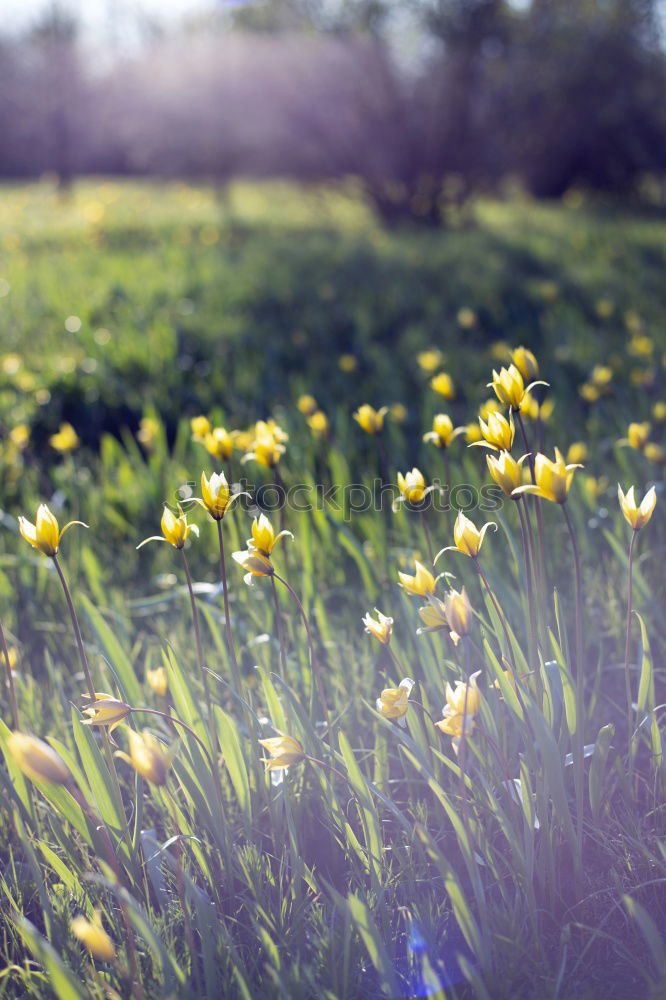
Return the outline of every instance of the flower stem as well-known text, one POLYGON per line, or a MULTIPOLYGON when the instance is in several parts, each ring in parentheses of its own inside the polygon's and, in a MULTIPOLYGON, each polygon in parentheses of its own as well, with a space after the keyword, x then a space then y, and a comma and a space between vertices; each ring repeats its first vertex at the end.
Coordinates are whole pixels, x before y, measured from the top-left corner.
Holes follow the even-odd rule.
POLYGON ((423 506, 420 511, 421 521, 423 526, 430 565, 434 564, 434 552, 432 544, 431 537, 427 520, 427 511, 425 506, 423 506))
POLYGON ((305 627, 308 643, 310 663, 318 693, 322 709, 328 718, 329 712, 322 679, 317 658, 315 652, 314 645, 308 620, 302 603, 296 592, 286 580, 278 574, 274 572, 274 577, 285 586, 295 600, 305 627))
POLYGON ((199 669, 203 685, 211 733, 215 732, 214 720, 212 710, 207 672, 205 662, 198 613, 188 561, 185 553, 185 549, 181 548, 182 561, 185 573, 190 600, 195 634, 199 669))
POLYGON ((486 576, 480 564, 478 558, 474 558, 474 563, 492 603, 503 629, 505 638, 507 645, 507 653, 510 658, 511 664, 515 673, 514 655, 514 651, 505 617, 489 584, 486 576))
POLYGON ((539 702, 541 702, 541 680, 538 661, 539 633, 539 622, 537 608, 534 601, 532 553, 526 512, 523 508, 524 500, 519 499, 516 505, 520 521, 525 569, 525 587, 527 594, 528 604, 530 648, 529 647, 530 668, 535 670, 537 681, 537 690, 539 694, 539 702))
POLYGON ((624 669, 625 684, 627 703, 628 747, 629 758, 631 759, 631 754, 633 709, 629 663, 631 640, 631 621, 633 597, 633 564, 634 550, 637 533, 634 529, 630 542, 628 559, 627 600, 626 635, 625 646, 624 669))
POLYGON ((0 644, 2 648, 6 669, 7 685, 12 714, 12 722, 14 729, 19 729, 19 712, 13 676, 5 633, 0 620, 0 644))
POLYGON ((274 576, 272 576, 271 581, 274 605, 275 613, 275 618, 280 654, 280 658, 283 678, 286 680, 286 673, 287 665, 282 621, 277 588, 275 582, 274 576))
POLYGON ((154 715, 180 726, 190 734, 198 743, 207 759, 212 771, 213 775, 215 774, 215 766, 212 757, 204 743, 194 730, 176 716, 155 709, 143 708, 132 708, 130 713, 134 714, 138 713, 154 715))
POLYGON ((220 560, 220 571, 223 590, 226 636, 228 649, 235 683, 240 694, 241 677, 232 634, 228 592, 225 552, 222 525, 222 519, 216 519, 218 537, 220 560))
POLYGON ((577 830, 577 853, 576 864, 580 877, 582 864, 583 818, 584 797, 583 792, 584 760, 583 684, 583 644, 582 621, 582 579, 580 557, 575 530, 566 505, 561 505, 569 533, 574 563, 575 581, 575 658, 574 662, 576 686, 576 706, 577 726, 573 749, 574 761, 574 772, 576 792, 577 830))
MULTIPOLYGON (((547 586, 544 551, 544 535, 541 505, 536 501, 536 515, 539 559, 535 561, 535 578, 540 597, 543 601, 547 586)), ((517 414, 530 469, 532 483, 536 485, 536 477, 534 457, 529 444, 521 411, 517 409, 517 414)))

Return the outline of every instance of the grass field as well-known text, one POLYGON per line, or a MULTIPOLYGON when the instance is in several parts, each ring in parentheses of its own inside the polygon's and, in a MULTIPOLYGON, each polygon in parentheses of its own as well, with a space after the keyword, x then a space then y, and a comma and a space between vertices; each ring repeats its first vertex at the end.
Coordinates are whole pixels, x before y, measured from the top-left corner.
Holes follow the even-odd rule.
MULTIPOLYGON (((666 420, 663 221, 570 197, 560 205, 481 201, 445 233, 380 230, 349 186, 334 192, 239 184, 224 192, 173 184, 83 183, 62 194, 45 182, 0 190, 0 619, 8 643, 2 692, 0 997, 218 997, 349 1000, 360 997, 543 998, 662 997, 666 988, 663 717, 665 671, 663 470, 666 420), (477 421, 480 408, 514 458, 559 448, 575 471, 537 461, 535 477, 546 496, 506 495, 491 478, 477 421), (243 496, 227 511, 223 484, 216 521, 193 498, 206 498, 201 472, 225 474, 243 496), (418 476, 410 502, 379 505, 379 491, 416 466, 436 488, 423 499, 418 476), (617 483, 640 499, 655 485, 655 514, 634 532, 618 505, 617 483), (59 548, 47 514, 32 548, 19 534, 19 515, 33 522, 40 502, 71 527, 59 548), (184 524, 163 523, 166 543, 137 545, 160 530, 164 502, 198 528, 181 546, 184 524), (520 379, 488 384, 513 358, 539 385, 523 400, 520 379), (426 440, 438 413, 462 429, 449 442, 426 440), (365 404, 389 409, 375 426, 353 415, 365 404), (361 619, 375 608, 394 621, 366 629, 361 619), (214 442, 192 418, 203 417, 221 431, 214 442), (283 536, 274 550, 261 511, 283 536), (102 704, 86 715, 86 693, 102 704), (276 488, 289 502, 276 510, 276 488)), ((515 484, 534 485, 528 459, 519 468, 503 457, 515 484)))

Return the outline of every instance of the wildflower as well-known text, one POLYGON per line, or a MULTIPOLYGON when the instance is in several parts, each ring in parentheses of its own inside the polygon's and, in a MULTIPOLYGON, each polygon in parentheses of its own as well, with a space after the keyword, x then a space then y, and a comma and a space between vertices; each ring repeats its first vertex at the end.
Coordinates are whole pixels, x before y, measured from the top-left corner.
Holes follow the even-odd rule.
POLYGON ((443 449, 448 448, 456 437, 465 432, 465 427, 460 427, 454 428, 452 420, 447 414, 439 413, 434 416, 433 421, 433 429, 423 435, 423 441, 433 443, 437 447, 443 449))
POLYGON ((549 420, 553 413, 555 404, 552 398, 539 402, 530 391, 526 391, 520 409, 521 414, 524 418, 533 422, 540 420, 545 423, 549 420))
POLYGON ((90 717, 83 721, 84 725, 108 726, 111 733, 132 711, 130 706, 109 694, 101 692, 95 692, 95 701, 82 713, 90 717))
POLYGON ((378 411, 368 404, 364 404, 353 414, 354 418, 366 433, 374 435, 382 431, 384 424, 384 418, 388 410, 388 406, 383 406, 378 411))
POLYGON ((354 372, 358 367, 358 359, 353 354, 348 353, 341 355, 338 361, 338 365, 340 370, 346 373, 354 372))
POLYGON ((25 424, 21 423, 13 427, 9 434, 10 441, 14 447, 21 451, 25 449, 29 443, 30 435, 29 427, 25 424))
POLYGON ((269 558, 254 548, 246 550, 233 552, 232 557, 247 572, 243 580, 249 587, 252 583, 252 577, 257 576, 261 577, 268 576, 272 576, 275 571, 269 558))
POLYGON ((666 401, 657 401, 653 406, 652 410, 652 414, 655 420, 659 422, 666 421, 666 401))
POLYGON ((177 749, 179 741, 175 741, 170 748, 165 749, 163 745, 153 734, 146 730, 141 734, 127 727, 129 746, 129 755, 121 751, 117 751, 115 755, 126 761, 143 777, 152 783, 161 786, 165 784, 177 749))
POLYGON ((445 595, 444 606, 446 617, 451 630, 451 636, 454 642, 470 633, 473 619, 473 612, 464 586, 461 592, 452 589, 445 595))
POLYGON ((273 432, 265 426, 254 440, 250 451, 243 456, 241 460, 244 463, 251 460, 255 460, 265 467, 270 468, 275 468, 279 462, 286 449, 283 443, 279 441, 273 432))
POLYGON ((168 689, 168 682, 165 668, 160 666, 154 669, 148 669, 146 672, 146 681, 154 693, 159 697, 165 697, 168 689))
POLYGON ((192 435, 194 440, 203 440, 213 427, 207 417, 200 415, 191 419, 190 424, 192 435))
POLYGON ((80 443, 78 435, 72 425, 68 421, 60 424, 59 430, 49 438, 49 442, 53 448, 61 453, 66 453, 75 449, 80 443))
POLYGON ((282 537, 289 537, 293 539, 293 535, 290 531, 284 530, 275 535, 274 529, 266 515, 262 513, 259 517, 254 519, 251 530, 252 538, 247 540, 248 548, 253 551, 255 550, 263 556, 267 557, 271 554, 273 549, 282 537))
POLYGON ((595 502, 604 494, 608 487, 608 479, 605 477, 596 477, 588 475, 582 478, 583 489, 591 501, 595 502))
POLYGON ((537 378, 539 372, 538 363, 534 354, 527 348, 520 346, 512 351, 511 355, 511 359, 513 363, 518 369, 525 380, 532 380, 537 378))
POLYGON ((82 914, 71 920, 71 930, 74 935, 94 957, 102 961, 112 962, 116 956, 115 948, 111 939, 103 928, 100 910, 95 910, 92 921, 88 921, 82 914))
POLYGON ((409 697, 414 686, 414 681, 409 678, 404 678, 400 683, 398 688, 388 688, 383 690, 376 702, 377 711, 387 718, 396 719, 401 726, 406 726, 406 721, 405 717, 407 712, 409 697))
POLYGON ((323 411, 318 410, 307 417, 307 422, 313 434, 316 438, 324 438, 328 433, 330 428, 329 421, 326 415, 323 411))
POLYGON ((260 420, 255 423, 255 437, 261 437, 270 435, 279 443, 283 444, 289 441, 289 434, 279 425, 275 419, 272 418, 266 421, 260 420))
POLYGON ((67 767, 58 754, 48 744, 34 736, 16 731, 9 736, 7 743, 7 749, 12 759, 24 775, 36 783, 45 782, 54 784, 67 785, 72 784, 72 777, 67 767))
POLYGON ((252 447, 254 439, 254 432, 250 430, 246 431, 240 430, 233 430, 231 433, 231 437, 233 442, 234 448, 241 452, 248 452, 252 447))
POLYGON ((651 428, 650 422, 633 422, 629 424, 626 438, 619 440, 618 444, 631 447, 636 450, 643 450, 648 440, 651 428))
POLYGON ((654 511, 657 499, 655 487, 651 487, 645 495, 639 506, 636 502, 634 492, 634 486, 631 486, 625 495, 618 483, 618 496, 620 507, 625 518, 635 532, 638 531, 648 523, 654 511))
POLYGON ((654 342, 649 336, 644 335, 633 336, 627 348, 629 354, 638 357, 648 357, 654 352, 654 342))
POLYGON ((615 309, 615 305, 613 301, 606 298, 601 298, 595 304, 595 311, 598 317, 602 319, 607 319, 611 317, 615 309))
POLYGON ((492 343, 490 347, 490 354, 493 359, 501 361, 510 361, 512 350, 506 342, 502 340, 499 340, 492 343))
POLYGON ((484 401, 479 408, 479 415, 483 420, 487 421, 491 413, 501 412, 502 409, 502 405, 497 398, 493 397, 484 401))
POLYGON ((368 612, 362 620, 365 627, 365 632, 369 633, 381 643, 388 646, 391 638, 393 626, 393 618, 384 615, 376 608, 374 608, 378 620, 374 620, 368 612))
POLYGON ((451 376, 445 372, 440 372, 431 379, 430 384, 432 389, 447 400, 452 400, 455 395, 454 385, 451 376))
POLYGON ((315 397, 309 394, 304 394, 299 397, 296 404, 299 411, 305 416, 310 416, 317 411, 318 405, 315 397))
POLYGON ((230 432, 223 427, 215 427, 204 435, 203 440, 203 444, 210 455, 217 460, 228 460, 232 455, 234 447, 234 441, 230 432))
POLYGON ((579 393, 586 402, 593 403, 598 401, 600 397, 600 392, 598 388, 591 383, 585 382, 579 389, 579 393))
POLYGON ((57 554, 62 536, 73 525, 89 526, 80 521, 69 521, 60 532, 57 519, 45 504, 41 504, 38 509, 35 524, 28 521, 25 517, 19 516, 18 521, 21 536, 31 545, 46 555, 52 557, 57 554))
POLYGON ((198 501, 216 521, 221 521, 234 504, 243 496, 250 495, 245 492, 233 494, 224 474, 225 473, 213 473, 209 480, 204 472, 202 472, 201 481, 202 498, 198 501))
POLYGON ((402 572, 398 573, 400 584, 407 592, 413 595, 424 597, 435 592, 436 581, 432 573, 421 563, 415 559, 415 575, 411 576, 402 572))
POLYGON ((446 547, 439 552, 435 558, 435 563, 441 554, 446 551, 456 550, 472 558, 477 558, 486 532, 490 526, 496 529, 496 524, 488 521, 479 531, 470 519, 465 516, 462 511, 459 511, 454 526, 454 537, 455 545, 446 547))
POLYGON ((162 536, 151 536, 143 540, 137 547, 137 550, 150 541, 166 541, 177 549, 183 549, 186 541, 190 533, 194 533, 198 538, 199 530, 198 525, 188 524, 186 514, 178 507, 179 515, 177 516, 165 505, 161 521, 162 536))
POLYGON ((517 500, 517 497, 512 497, 513 491, 523 484, 523 471, 521 467, 526 455, 517 461, 512 457, 508 451, 501 451, 499 457, 487 454, 486 459, 490 474, 495 483, 500 487, 506 496, 517 500))
POLYGON ((663 464, 666 459, 666 453, 661 445, 653 442, 649 442, 644 446, 643 453, 647 459, 657 464, 663 464))
POLYGON ((605 389, 610 383, 613 376, 613 371, 611 367, 607 365, 595 365, 592 370, 590 377, 590 381, 592 385, 599 389, 605 389))
POLYGON ((283 770, 303 760, 306 756, 300 743, 294 738, 281 733, 278 737, 272 737, 257 741, 269 754, 268 758, 262 758, 266 771, 283 770))
POLYGON ((407 421, 408 413, 407 407, 403 403, 398 402, 391 404, 389 411, 391 417, 397 424, 403 424, 407 421))
POLYGON ((587 459, 588 453, 587 445, 582 441, 571 443, 567 451, 566 460, 567 463, 578 464, 583 462, 587 459))
POLYGON ((417 362, 422 371, 428 374, 432 374, 441 364, 443 360, 443 356, 441 351, 434 348, 419 352, 416 356, 417 362))
POLYGON ((474 719, 480 708, 481 695, 477 685, 477 678, 482 671, 477 671, 471 675, 468 683, 456 680, 454 689, 447 681, 446 690, 446 704, 443 709, 443 719, 435 724, 441 732, 454 737, 454 745, 455 749, 462 734, 470 733, 474 726, 474 719))
POLYGON ((400 471, 397 475, 397 483, 402 495, 394 502, 394 511, 399 503, 406 502, 413 504, 421 504, 433 489, 432 485, 426 489, 424 476, 416 467, 404 475, 400 471))
POLYGON ((510 451, 513 444, 515 433, 515 427, 512 413, 510 409, 508 419, 498 412, 491 412, 486 422, 479 416, 479 424, 483 441, 478 443, 494 450, 510 451))
POLYGON ((521 373, 513 362, 508 368, 502 366, 499 373, 493 369, 493 380, 487 385, 493 388, 499 401, 514 410, 520 410, 526 392, 529 392, 534 385, 547 385, 547 383, 534 381, 526 387, 521 373))
POLYGON ((456 317, 459 326, 465 329, 472 329, 477 323, 477 315, 470 307, 463 307, 458 310, 456 317))
POLYGON ((150 417, 143 417, 140 422, 137 434, 137 439, 147 451, 151 451, 155 446, 159 432, 160 426, 159 421, 150 417))
POLYGON ((473 422, 468 424, 464 427, 466 443, 469 445, 476 442, 480 442, 482 439, 482 434, 477 422, 473 422))
POLYGON ((513 496, 528 492, 547 500, 561 504, 566 502, 575 470, 582 467, 579 463, 567 464, 559 449, 555 447, 555 460, 551 461, 541 453, 536 456, 535 465, 535 473, 536 484, 529 484, 517 487, 513 494, 513 496))

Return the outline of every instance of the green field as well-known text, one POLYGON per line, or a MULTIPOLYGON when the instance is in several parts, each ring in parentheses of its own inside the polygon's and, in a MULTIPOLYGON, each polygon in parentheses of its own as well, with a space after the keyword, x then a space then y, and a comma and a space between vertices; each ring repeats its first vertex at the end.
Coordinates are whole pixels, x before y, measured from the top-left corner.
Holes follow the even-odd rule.
MULTIPOLYGON (((46 181, 0 190, 0 616, 12 662, 18 721, 6 680, 2 690, 0 997, 228 997, 286 1000, 422 997, 583 999, 663 995, 666 988, 663 717, 665 669, 663 473, 666 419, 665 228, 661 220, 569 196, 563 204, 479 200, 445 232, 380 230, 354 190, 239 184, 227 190, 105 181, 58 191, 46 181), (578 462, 566 504, 488 495, 487 452, 459 434, 445 450, 423 440, 438 412, 467 428, 494 393, 487 383, 523 344, 539 361, 541 416, 524 411, 528 449, 578 462), (466 587, 474 613, 469 635, 453 643, 448 626, 418 635, 428 598, 411 596, 397 581, 452 541, 457 506, 479 527, 491 520, 478 560, 450 551, 437 560, 437 596, 466 587), (39 503, 47 503, 62 526, 74 518, 59 555, 82 627, 83 651, 78 650, 55 563, 19 537, 18 516, 34 521, 39 503), (225 614, 216 524, 196 503, 202 473, 222 472, 250 494, 222 519, 231 628, 225 614), (452 509, 376 508, 376 491, 413 467, 452 492, 452 509), (249 588, 231 554, 243 550, 262 503, 275 527, 290 530, 268 561, 283 580, 262 576, 249 588), (631 566, 634 611, 625 665, 630 528, 618 508, 617 483, 641 497, 655 484, 656 513, 636 534, 631 566), (81 725, 87 684, 81 651, 95 687, 133 709, 114 732, 81 725), (159 532, 163 506, 180 500, 200 533, 182 549, 140 541, 159 532), (49 741, 65 770, 28 776, 11 728, 49 741), (254 422, 271 418, 289 435, 276 470, 244 458, 258 434, 254 422), (276 784, 265 774, 258 740, 286 732, 302 749, 276 784), (200 415, 238 435, 231 458, 214 459, 192 432, 190 420, 200 415), (375 706, 381 692, 408 677, 415 681, 402 726, 375 706), (99 911, 115 957, 76 937, 71 920, 99 911), (123 758, 146 726, 160 742, 146 774, 123 758), (395 620, 389 646, 365 633, 361 617, 375 607, 395 620), (352 415, 363 403, 389 408, 381 434, 367 434, 352 415), (478 671, 479 698, 462 708, 444 690, 478 671), (296 403, 307 392, 326 416, 317 435, 296 403), (475 716, 461 738, 434 725, 444 717, 475 716), (438 396, 429 382, 440 371, 451 375, 454 398, 438 396), (64 422, 76 431, 72 449, 51 440, 64 422), (269 509, 275 483, 291 498, 284 511, 269 509), (572 534, 580 549, 582 576, 575 588, 572 534), (169 687, 164 695, 148 682, 161 667, 169 687), (194 617, 185 566, 193 578, 194 617)), ((513 458, 527 452, 516 411, 513 458)))

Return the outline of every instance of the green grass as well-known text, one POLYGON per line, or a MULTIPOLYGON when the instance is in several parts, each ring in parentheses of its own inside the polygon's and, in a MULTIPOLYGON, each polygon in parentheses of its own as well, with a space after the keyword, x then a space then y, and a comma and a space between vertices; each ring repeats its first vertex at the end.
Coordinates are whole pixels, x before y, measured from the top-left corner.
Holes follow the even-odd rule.
MULTIPOLYGON (((0 997, 102 997, 105 986, 124 996, 353 1000, 357 997, 597 998, 660 995, 666 985, 663 726, 665 625, 663 465, 618 444, 630 421, 651 420, 653 404, 665 397, 662 282, 666 235, 658 221, 584 206, 480 202, 468 226, 440 234, 380 231, 353 193, 238 184, 225 197, 177 185, 79 184, 64 201, 46 184, 0 191, 0 317, 5 355, 0 359, 1 492, 0 619, 18 656, 17 688, 21 729, 49 739, 78 780, 79 792, 24 780, 9 754, 0 772, 0 891, 2 897, 0 997), (417 465, 429 481, 447 479, 441 453, 421 440, 436 411, 448 411, 460 425, 474 421, 502 341, 535 349, 556 408, 543 427, 545 453, 584 440, 587 467, 575 475, 569 506, 583 556, 584 698, 575 702, 573 567, 564 520, 557 506, 543 503, 548 591, 541 662, 530 657, 519 521, 512 501, 469 513, 475 523, 498 522, 484 542, 480 559, 514 638, 508 638, 468 558, 447 553, 437 565, 466 587, 476 614, 472 639, 454 647, 445 631, 418 636, 420 601, 397 587, 397 570, 412 571, 415 554, 427 562, 426 538, 417 512, 356 512, 329 502, 309 511, 286 510, 284 525, 295 534, 275 549, 274 565, 303 599, 331 713, 328 727, 314 687, 303 623, 285 588, 279 594, 285 663, 269 579, 245 587, 240 568, 228 558, 231 619, 240 676, 235 676, 227 649, 215 526, 198 507, 188 511, 202 533, 188 546, 214 709, 206 711, 181 556, 168 545, 135 546, 158 531, 162 504, 216 465, 191 435, 188 418, 202 412, 234 429, 274 414, 291 435, 279 467, 284 484, 343 488, 417 465), (97 689, 121 696, 134 708, 169 709, 198 735, 138 712, 127 723, 179 744, 166 786, 159 788, 116 759, 122 802, 98 730, 80 726, 84 683, 63 596, 50 561, 18 537, 17 515, 33 516, 40 500, 49 503, 61 522, 80 517, 91 528, 72 528, 61 547, 97 689), (641 725, 629 748, 623 674, 628 528, 617 508, 616 481, 660 490, 656 511, 636 545, 631 683, 641 725), (446 684, 480 669, 481 712, 459 755, 427 716, 440 720, 446 684), (258 741, 278 729, 300 741, 309 756, 274 786, 265 776, 258 741), (115 965, 92 960, 70 932, 71 917, 98 909, 119 956, 115 965), (358 404, 406 404, 406 423, 388 418, 381 448, 351 418, 358 404), (417 682, 404 730, 375 711, 376 697, 408 675, 417 682), (458 391, 451 404, 434 395, 415 355, 439 347, 458 391), (332 424, 328 439, 315 440, 294 401, 304 391, 314 393, 332 424), (395 619, 391 652, 364 633, 360 617, 375 606, 395 619), (578 389, 599 362, 613 367, 611 386, 597 403, 584 403, 578 389), (47 443, 63 418, 72 421, 83 443, 62 458, 47 443), (147 452, 134 437, 141 416, 159 418, 155 445, 147 452), (146 683, 147 670, 163 665, 169 693, 163 700, 146 683), (22 451, 6 435, 25 421, 31 440, 22 451), (511 660, 521 680, 517 697, 501 670, 511 660), (117 856, 113 867, 94 813, 101 817, 117 856), (518 776, 531 793, 516 801, 507 789, 518 776), (354 372, 340 369, 345 353, 357 359, 354 372), (652 339, 646 354, 635 355, 641 335, 652 339), (581 743, 593 748, 578 770, 581 743)), ((484 452, 458 438, 450 449, 450 482, 480 488, 487 478, 484 452)), ((222 522, 228 557, 250 535, 251 512, 241 505, 222 522)), ((256 488, 273 475, 233 454, 233 478, 256 488)), ((433 510, 426 515, 435 551, 453 542, 447 515, 433 510)), ((664 425, 653 419, 651 442, 661 443, 664 425)))

